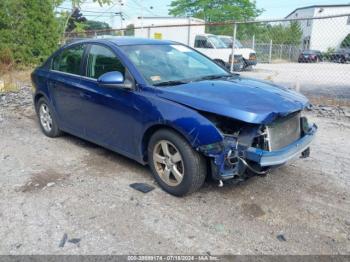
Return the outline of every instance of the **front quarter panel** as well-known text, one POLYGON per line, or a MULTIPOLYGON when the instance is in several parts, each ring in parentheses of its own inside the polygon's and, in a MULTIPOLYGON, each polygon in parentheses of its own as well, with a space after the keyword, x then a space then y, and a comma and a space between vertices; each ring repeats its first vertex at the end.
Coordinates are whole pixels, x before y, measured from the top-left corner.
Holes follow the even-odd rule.
MULTIPOLYGON (((150 128, 157 126, 162 126, 171 128, 183 135, 193 148, 198 148, 199 146, 211 144, 222 141, 223 137, 219 130, 214 125, 214 124, 197 112, 197 111, 177 103, 158 97, 155 94, 144 92, 143 99, 140 99, 138 105, 136 105, 141 113, 142 117, 142 137, 139 138, 138 144, 142 145, 143 136, 145 135, 150 128)), ((140 152, 142 155, 145 150, 141 145, 140 152)))

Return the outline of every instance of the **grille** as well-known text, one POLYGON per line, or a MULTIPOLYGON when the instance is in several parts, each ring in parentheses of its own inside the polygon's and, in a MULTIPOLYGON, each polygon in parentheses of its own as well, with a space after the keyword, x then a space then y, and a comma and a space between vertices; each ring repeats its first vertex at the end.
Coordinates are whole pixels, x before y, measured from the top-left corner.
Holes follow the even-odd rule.
POLYGON ((267 126, 267 133, 269 141, 269 150, 271 151, 280 149, 294 142, 299 139, 301 135, 300 120, 300 112, 287 117, 279 119, 270 125, 267 126))

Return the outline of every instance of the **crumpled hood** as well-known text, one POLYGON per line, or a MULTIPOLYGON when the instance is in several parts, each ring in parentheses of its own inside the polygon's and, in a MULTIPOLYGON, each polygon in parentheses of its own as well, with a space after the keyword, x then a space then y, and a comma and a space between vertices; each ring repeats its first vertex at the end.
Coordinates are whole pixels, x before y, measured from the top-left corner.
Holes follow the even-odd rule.
POLYGON ((187 106, 202 111, 213 113, 243 121, 249 123, 264 124, 268 124, 278 117, 287 115, 294 112, 304 109, 308 104, 308 100, 302 95, 294 91, 265 82, 253 79, 237 77, 238 78, 230 78, 226 80, 213 80, 196 82, 163 88, 159 91, 158 96, 187 106))

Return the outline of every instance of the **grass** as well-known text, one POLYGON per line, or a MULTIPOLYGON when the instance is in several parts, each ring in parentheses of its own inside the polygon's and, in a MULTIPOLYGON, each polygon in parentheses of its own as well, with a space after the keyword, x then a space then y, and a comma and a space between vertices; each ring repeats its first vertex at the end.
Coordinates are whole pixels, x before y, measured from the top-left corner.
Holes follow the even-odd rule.
POLYGON ((0 66, 0 93, 14 92, 18 92, 21 86, 26 85, 31 85, 30 74, 33 70, 31 68, 19 69, 21 70, 7 68, 0 66))

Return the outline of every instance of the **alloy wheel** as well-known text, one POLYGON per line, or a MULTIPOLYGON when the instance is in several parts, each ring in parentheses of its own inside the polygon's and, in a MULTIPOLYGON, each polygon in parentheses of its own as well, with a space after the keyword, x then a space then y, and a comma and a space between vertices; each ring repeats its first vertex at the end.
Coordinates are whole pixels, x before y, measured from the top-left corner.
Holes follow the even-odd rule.
POLYGON ((53 124, 51 115, 50 110, 47 104, 44 103, 40 105, 39 113, 40 121, 40 122, 43 128, 47 133, 51 132, 53 124))
POLYGON ((179 185, 182 181, 184 176, 184 163, 181 154, 174 144, 169 141, 165 140, 160 140, 155 146, 153 152, 153 160, 156 171, 158 175, 167 185, 171 186, 175 186, 179 185))

